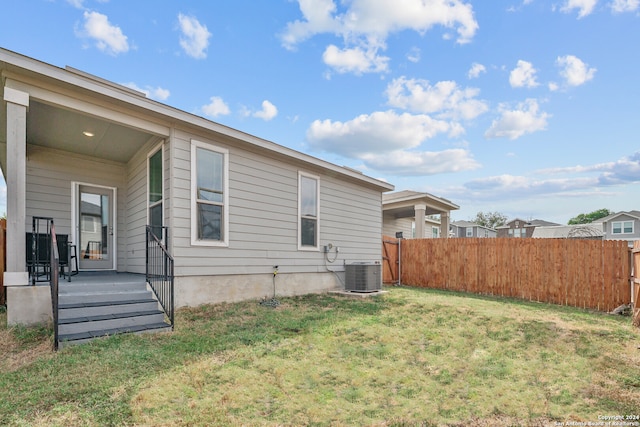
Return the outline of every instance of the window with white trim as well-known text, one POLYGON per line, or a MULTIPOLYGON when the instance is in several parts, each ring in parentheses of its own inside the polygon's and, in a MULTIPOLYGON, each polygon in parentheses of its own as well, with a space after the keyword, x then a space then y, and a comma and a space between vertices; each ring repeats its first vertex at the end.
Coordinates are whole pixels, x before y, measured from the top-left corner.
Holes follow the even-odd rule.
POLYGON ((191 207, 191 245, 225 246, 228 244, 228 150, 217 147, 197 141, 192 140, 191 149, 191 188, 192 194, 191 207))
POLYGON ((473 237, 473 228, 469 227, 467 227, 466 230, 466 237, 473 237))
POLYGON ((634 225, 633 221, 615 221, 617 222, 612 222, 612 234, 633 234, 634 230, 634 225))
POLYGON ((147 187, 148 199, 148 211, 147 224, 151 227, 155 235, 162 239, 163 213, 163 152, 162 145, 156 151, 151 153, 147 159, 148 173, 147 187))
POLYGON ((433 226, 432 229, 432 237, 434 238, 438 238, 439 236, 439 227, 433 226))
POLYGON ((310 250, 319 249, 319 178, 315 176, 299 172, 298 177, 298 186, 299 192, 298 196, 299 238, 298 236, 299 249, 308 249, 310 250))

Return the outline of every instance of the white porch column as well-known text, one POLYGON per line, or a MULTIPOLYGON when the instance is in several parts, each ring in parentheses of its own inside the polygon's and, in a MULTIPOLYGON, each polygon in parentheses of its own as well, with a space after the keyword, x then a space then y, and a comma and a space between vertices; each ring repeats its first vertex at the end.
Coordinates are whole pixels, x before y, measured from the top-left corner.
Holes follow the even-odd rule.
POLYGON ((25 234, 26 212, 26 118, 30 94, 4 86, 4 102, 6 102, 7 119, 7 148, 6 176, 7 194, 6 271, 3 276, 7 294, 7 321, 8 325, 25 324, 31 324, 48 321, 51 317, 51 300, 49 286, 29 286, 28 274, 26 270, 26 243, 25 234))
POLYGON ((414 206, 414 210, 416 229, 416 238, 424 238, 425 236, 424 232, 425 222, 425 218, 426 204, 418 204, 414 206))
POLYGON ((450 215, 448 211, 443 211, 445 212, 441 212, 440 216, 441 220, 440 229, 440 236, 444 238, 449 238, 449 237, 450 215))
POLYGON ((26 209, 26 115, 29 102, 29 94, 9 87, 4 87, 4 98, 7 108, 7 160, 6 164, 7 206, 7 222, 6 243, 8 249, 6 255, 6 271, 4 277, 5 286, 28 285, 28 280, 25 263, 26 244, 25 237, 26 209))

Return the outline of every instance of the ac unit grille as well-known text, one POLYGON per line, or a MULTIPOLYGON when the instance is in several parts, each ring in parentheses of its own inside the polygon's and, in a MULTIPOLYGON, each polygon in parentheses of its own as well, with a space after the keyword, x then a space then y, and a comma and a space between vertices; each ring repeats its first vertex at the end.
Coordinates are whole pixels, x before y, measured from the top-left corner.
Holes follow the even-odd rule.
POLYGON ((359 262, 357 263, 347 264, 345 268, 345 290, 353 292, 373 292, 381 290, 382 284, 381 266, 379 263, 363 262, 359 262))

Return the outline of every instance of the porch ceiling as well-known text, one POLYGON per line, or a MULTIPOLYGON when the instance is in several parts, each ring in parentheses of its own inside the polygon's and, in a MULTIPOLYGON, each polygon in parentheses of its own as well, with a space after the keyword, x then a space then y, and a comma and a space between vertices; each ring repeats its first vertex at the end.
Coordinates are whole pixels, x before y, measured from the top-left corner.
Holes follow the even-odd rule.
POLYGON ((31 99, 27 115, 27 143, 56 149, 117 162, 126 162, 146 143, 155 136, 149 133, 121 125, 92 116, 53 106, 31 99), (82 133, 86 131, 90 132, 95 136, 89 137, 82 133))
MULTIPOLYGON (((384 212, 396 218, 411 218, 415 217, 415 212, 414 205, 409 206, 404 206, 393 208, 384 208, 384 212)), ((425 211, 425 215, 436 215, 441 214, 446 211, 435 209, 431 207, 427 206, 425 211)))

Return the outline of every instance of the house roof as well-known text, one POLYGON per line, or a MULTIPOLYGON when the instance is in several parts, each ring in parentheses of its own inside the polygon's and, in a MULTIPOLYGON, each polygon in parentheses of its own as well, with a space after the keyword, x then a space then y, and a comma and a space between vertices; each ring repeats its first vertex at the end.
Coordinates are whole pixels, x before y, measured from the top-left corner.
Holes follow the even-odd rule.
POLYGON ((562 224, 560 224, 543 220, 536 219, 530 220, 525 220, 518 218, 512 219, 514 220, 509 221, 503 226, 496 227, 496 229, 501 229, 510 228, 512 224, 518 221, 522 223, 524 227, 528 227, 551 226, 558 226, 562 224))
MULTIPOLYGON (((5 87, 29 93, 29 115, 27 134, 28 142, 119 162, 124 162, 150 140, 169 138, 176 127, 198 134, 211 135, 227 143, 296 163, 301 163, 310 168, 347 179, 384 192, 394 190, 394 185, 365 175, 353 169, 336 165, 264 139, 243 132, 147 98, 144 94, 109 81, 69 67, 62 68, 7 50, 0 48, 0 94, 4 99, 5 87), (89 144, 80 130, 86 128, 95 129, 96 138, 89 144)), ((0 126, 0 142, 6 142, 6 126, 0 126)), ((6 103, 1 103, 0 117, 6 118, 6 103)), ((6 160, 4 152, 0 157, 0 164, 5 170, 6 160)))
POLYGON ((640 211, 636 210, 633 210, 629 211, 622 211, 615 213, 609 215, 600 219, 599 220, 599 221, 606 222, 614 219, 622 215, 625 215, 630 216, 637 219, 640 219, 640 211))
POLYGON ((451 226, 452 225, 459 227, 476 227, 493 231, 496 231, 493 229, 473 222, 461 220, 459 220, 451 222, 451 226))
POLYGON ((545 226, 540 226, 536 227, 532 235, 533 238, 591 238, 604 236, 602 223, 593 223, 589 224, 567 225, 545 226))
POLYGON ((426 206, 425 215, 439 214, 459 209, 458 205, 446 199, 435 196, 429 193, 424 193, 408 190, 404 190, 396 192, 383 194, 382 202, 383 202, 383 212, 391 213, 398 218, 407 217, 413 217, 415 214, 415 206, 422 204, 426 206))

